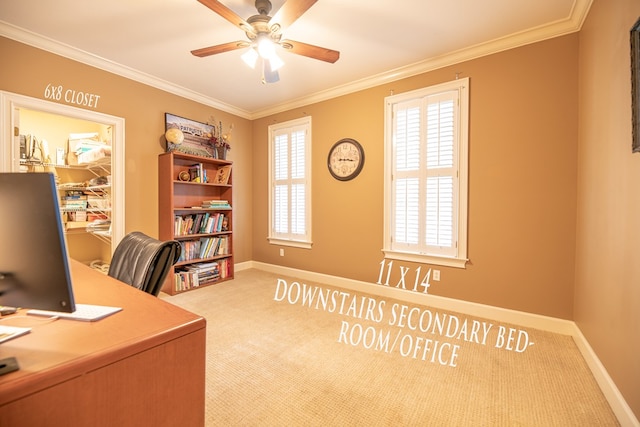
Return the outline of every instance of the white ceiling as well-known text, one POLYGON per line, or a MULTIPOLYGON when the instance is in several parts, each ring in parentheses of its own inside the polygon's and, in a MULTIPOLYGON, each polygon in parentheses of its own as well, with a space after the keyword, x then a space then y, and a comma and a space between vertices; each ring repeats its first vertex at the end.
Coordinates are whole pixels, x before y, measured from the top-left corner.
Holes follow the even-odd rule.
MULTIPOLYGON (((472 58, 579 30, 593 0, 319 0, 283 33, 286 38, 340 51, 340 60, 332 64, 285 52, 279 54, 286 64, 280 71, 280 82, 262 85, 259 71, 250 69, 241 60, 242 49, 204 58, 192 56, 190 50, 247 38, 242 31, 195 0, 8 0, 0 2, 0 35, 80 61, 247 118, 256 118, 279 111, 344 94, 472 58)), ((220 0, 223 4, 245 19, 257 13, 253 0, 220 0)), ((285 0, 272 0, 274 15, 285 0)))

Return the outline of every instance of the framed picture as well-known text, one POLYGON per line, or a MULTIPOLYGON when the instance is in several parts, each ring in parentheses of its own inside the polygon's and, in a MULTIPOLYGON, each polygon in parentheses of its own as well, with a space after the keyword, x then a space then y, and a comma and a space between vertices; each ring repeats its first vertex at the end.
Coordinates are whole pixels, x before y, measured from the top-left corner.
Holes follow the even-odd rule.
POLYGON ((640 19, 638 19, 632 28, 630 33, 631 55, 631 75, 632 97, 632 152, 640 152, 640 19))
POLYGON ((231 172, 231 165, 226 165, 220 167, 215 175, 213 182, 215 184, 227 185, 228 183, 231 172))
POLYGON ((209 141, 214 134, 215 130, 214 125, 210 125, 185 118, 168 113, 165 113, 165 132, 170 129, 175 128, 180 130, 184 136, 182 142, 178 144, 174 144, 167 141, 167 151, 179 151, 187 154, 191 154, 206 157, 214 157, 214 145, 209 141))

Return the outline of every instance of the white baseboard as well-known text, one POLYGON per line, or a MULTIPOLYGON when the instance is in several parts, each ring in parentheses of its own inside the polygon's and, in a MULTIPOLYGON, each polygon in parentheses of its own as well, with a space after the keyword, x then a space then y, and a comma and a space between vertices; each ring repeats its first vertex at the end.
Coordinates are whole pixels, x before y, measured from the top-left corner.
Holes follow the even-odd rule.
POLYGON ((607 400, 621 425, 624 427, 640 427, 640 422, 631 409, 601 362, 587 340, 582 333, 577 324, 574 323, 574 332, 572 336, 607 400))
POLYGON ((621 425, 625 427, 640 427, 640 423, 575 322, 568 320, 545 316, 433 295, 414 292, 350 279, 254 261, 235 264, 235 270, 239 271, 252 268, 281 275, 375 295, 391 298, 410 303, 423 305, 473 316, 551 332, 571 336, 574 340, 621 425))
POLYGON ((360 292, 391 298, 409 303, 429 306, 482 318, 490 319, 532 328, 568 335, 572 335, 575 325, 572 321, 507 309, 434 295, 415 292, 382 285, 302 270, 253 261, 243 268, 255 268, 260 270, 338 287, 360 292))

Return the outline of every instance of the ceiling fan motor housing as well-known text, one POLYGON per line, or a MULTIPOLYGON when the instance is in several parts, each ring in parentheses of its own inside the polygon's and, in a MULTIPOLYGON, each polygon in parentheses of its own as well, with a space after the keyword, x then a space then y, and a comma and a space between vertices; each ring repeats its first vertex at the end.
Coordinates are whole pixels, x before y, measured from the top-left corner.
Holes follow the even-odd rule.
POLYGON ((255 6, 259 14, 264 15, 269 15, 270 12, 272 8, 272 3, 268 0, 256 0, 255 2, 255 6))
POLYGON ((279 27, 277 24, 272 27, 269 26, 269 22, 271 17, 263 15, 255 15, 247 19, 247 23, 249 23, 252 27, 250 31, 245 31, 246 35, 251 41, 255 41, 260 35, 265 36, 271 39, 275 42, 279 42, 282 36, 278 31, 279 27))
POLYGON ((259 36, 265 36, 277 43, 279 42, 282 36, 280 32, 281 27, 277 23, 271 26, 269 24, 272 18, 269 14, 272 8, 272 3, 268 0, 256 0, 255 6, 259 13, 258 15, 254 15, 248 18, 246 22, 251 25, 252 29, 245 29, 245 32, 248 38, 252 41, 256 41, 259 36))

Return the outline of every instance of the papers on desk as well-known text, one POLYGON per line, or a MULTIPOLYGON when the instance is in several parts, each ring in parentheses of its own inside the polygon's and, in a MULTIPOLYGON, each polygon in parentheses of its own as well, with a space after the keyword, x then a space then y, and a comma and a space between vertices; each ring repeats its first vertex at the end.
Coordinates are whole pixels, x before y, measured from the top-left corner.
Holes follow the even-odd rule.
POLYGON ((29 333, 31 330, 31 328, 21 327, 17 327, 0 325, 0 343, 7 341, 25 334, 29 333))

